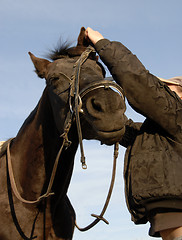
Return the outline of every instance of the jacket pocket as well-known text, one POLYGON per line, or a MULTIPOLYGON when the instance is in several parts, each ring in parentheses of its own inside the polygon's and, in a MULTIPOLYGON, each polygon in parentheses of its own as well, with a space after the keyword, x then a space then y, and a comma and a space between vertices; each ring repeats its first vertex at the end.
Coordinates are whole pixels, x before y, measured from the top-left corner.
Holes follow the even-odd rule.
POLYGON ((143 151, 139 153, 134 153, 136 154, 131 157, 131 191, 133 196, 137 196, 143 198, 147 197, 158 196, 160 191, 160 189, 163 185, 164 181, 164 162, 163 164, 164 155, 163 151, 143 151))

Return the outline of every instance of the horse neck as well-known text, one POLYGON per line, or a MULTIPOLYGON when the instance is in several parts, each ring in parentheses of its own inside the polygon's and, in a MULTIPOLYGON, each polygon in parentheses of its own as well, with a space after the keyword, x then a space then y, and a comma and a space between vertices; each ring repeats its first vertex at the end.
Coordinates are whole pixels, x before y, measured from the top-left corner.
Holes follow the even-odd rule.
MULTIPOLYGON (((43 187, 47 188, 46 187, 50 178, 51 173, 55 159, 60 147, 61 147, 62 141, 59 136, 59 132, 55 126, 53 115, 48 95, 46 89, 43 95, 34 111, 30 115, 25 121, 13 142, 11 149, 11 154, 14 173, 17 186, 20 192, 23 197, 29 200, 33 200, 39 196, 43 190, 43 187)), ((70 172, 70 167, 72 170, 74 155, 76 151, 77 145, 73 144, 72 149, 72 153, 70 156, 71 160, 67 159, 66 163, 63 162, 64 158, 69 156, 63 150, 62 155, 65 156, 62 161, 67 168, 63 173, 70 172)))

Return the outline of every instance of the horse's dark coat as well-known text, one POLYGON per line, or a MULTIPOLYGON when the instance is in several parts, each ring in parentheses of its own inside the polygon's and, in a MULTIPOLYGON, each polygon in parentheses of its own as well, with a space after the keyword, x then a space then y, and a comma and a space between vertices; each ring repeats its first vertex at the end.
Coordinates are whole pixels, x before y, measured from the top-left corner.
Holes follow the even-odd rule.
MULTIPOLYGON (((37 58, 30 53, 31 58, 35 67, 38 76, 46 79, 47 85, 37 106, 26 120, 13 141, 10 149, 14 174, 18 189, 22 197, 29 200, 33 200, 37 198, 46 190, 57 153, 62 143, 60 136, 63 132, 65 119, 69 110, 67 83, 67 79, 59 76, 60 70, 70 78, 73 72, 73 65, 80 54, 84 51, 88 44, 85 40, 84 35, 84 28, 82 28, 78 39, 77 46, 63 52, 68 56, 63 58, 57 56, 62 52, 56 52, 52 58, 56 61, 52 62, 44 59, 37 58)), ((54 183, 52 189, 55 194, 47 199, 46 216, 46 240, 68 239, 72 239, 74 228, 75 215, 74 210, 66 194, 71 178, 73 168, 74 158, 78 145, 78 139, 76 126, 73 122, 69 134, 69 139, 72 143, 70 147, 62 151, 54 183)), ((82 132, 85 139, 97 139, 107 144, 112 144, 120 139, 124 131, 124 116, 125 106, 123 101, 117 93, 110 89, 101 88, 93 91, 83 98, 83 113, 81 117, 82 132)), ((4 240, 21 239, 14 225, 10 211, 7 192, 6 163, 6 155, 0 158, 0 239, 4 240)), ((27 236, 30 236, 32 225, 38 209, 41 209, 41 204, 30 205, 22 203, 14 196, 14 205, 18 220, 22 229, 27 236)), ((103 68, 92 58, 85 62, 81 70, 80 83, 80 90, 90 82, 103 80, 103 68)), ((43 239, 43 213, 41 210, 35 225, 35 234, 39 240, 43 239)))

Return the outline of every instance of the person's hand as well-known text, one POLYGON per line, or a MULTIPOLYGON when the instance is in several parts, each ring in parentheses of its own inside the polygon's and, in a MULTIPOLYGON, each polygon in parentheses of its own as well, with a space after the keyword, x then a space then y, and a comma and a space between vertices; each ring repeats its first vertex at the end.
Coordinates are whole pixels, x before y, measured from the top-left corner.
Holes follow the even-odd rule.
POLYGON ((88 39, 95 45, 99 40, 104 39, 104 37, 97 31, 95 31, 89 27, 88 27, 85 32, 85 38, 88 39))

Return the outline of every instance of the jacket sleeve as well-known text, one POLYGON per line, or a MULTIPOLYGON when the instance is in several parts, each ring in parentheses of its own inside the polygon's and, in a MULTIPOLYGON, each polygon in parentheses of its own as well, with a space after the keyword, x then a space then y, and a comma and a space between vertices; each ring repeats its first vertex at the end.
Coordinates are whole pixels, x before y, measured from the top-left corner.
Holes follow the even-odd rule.
POLYGON ((151 74, 145 68, 135 55, 122 44, 118 42, 111 42, 106 39, 102 39, 94 46, 104 64, 107 66, 114 79, 123 89, 127 99, 132 108, 144 116, 154 121, 158 124, 176 140, 182 142, 182 103, 181 99, 162 82, 158 78, 151 74))
POLYGON ((134 141, 139 132, 142 125, 142 123, 136 122, 138 123, 133 122, 130 118, 126 123, 125 128, 126 129, 124 134, 122 138, 119 143, 121 144, 119 145, 123 145, 122 146, 127 148, 128 146, 132 145, 132 144, 134 141))

